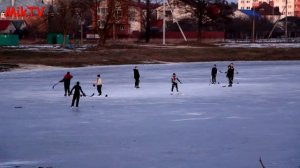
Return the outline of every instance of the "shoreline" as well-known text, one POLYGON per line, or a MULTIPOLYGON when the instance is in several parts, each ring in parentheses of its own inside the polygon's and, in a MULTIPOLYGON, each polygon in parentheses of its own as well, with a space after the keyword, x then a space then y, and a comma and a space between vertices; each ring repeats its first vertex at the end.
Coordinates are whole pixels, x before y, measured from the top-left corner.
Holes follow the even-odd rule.
POLYGON ((64 67, 69 68, 92 66, 115 65, 144 64, 158 64, 188 62, 205 62, 228 61, 285 61, 300 60, 300 48, 234 48, 212 47, 190 48, 180 48, 176 47, 174 48, 162 48, 164 49, 157 48, 109 49, 87 49, 83 51, 56 52, 51 50, 46 52, 43 49, 34 51, 30 50, 18 50, 14 49, 0 48, 0 72, 10 71, 16 69, 21 69, 24 64, 26 69, 30 66, 64 67))

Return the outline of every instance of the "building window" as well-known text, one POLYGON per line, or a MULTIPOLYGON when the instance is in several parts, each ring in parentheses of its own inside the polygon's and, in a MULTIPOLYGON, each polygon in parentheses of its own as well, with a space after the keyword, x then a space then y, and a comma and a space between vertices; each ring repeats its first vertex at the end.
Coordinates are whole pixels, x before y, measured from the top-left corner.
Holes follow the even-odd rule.
POLYGON ((118 9, 117 11, 116 9, 115 16, 115 20, 118 21, 122 18, 122 10, 118 9))
POLYGON ((104 17, 105 16, 107 15, 107 10, 109 9, 105 8, 100 8, 100 15, 104 17))
POLYGON ((136 20, 137 14, 137 12, 133 9, 129 9, 128 12, 128 17, 129 21, 136 21, 137 19, 136 20))
POLYGON ((103 0, 99 1, 98 0, 99 6, 105 6, 105 4, 106 6, 105 1, 101 1, 103 0))
POLYGON ((124 25, 120 25, 120 27, 119 27, 121 31, 125 30, 125 29, 124 25))
POLYGON ((250 10, 252 8, 248 7, 246 9, 250 10))
POLYGON ((105 21, 103 20, 98 20, 98 24, 100 29, 103 29, 105 25, 105 21))

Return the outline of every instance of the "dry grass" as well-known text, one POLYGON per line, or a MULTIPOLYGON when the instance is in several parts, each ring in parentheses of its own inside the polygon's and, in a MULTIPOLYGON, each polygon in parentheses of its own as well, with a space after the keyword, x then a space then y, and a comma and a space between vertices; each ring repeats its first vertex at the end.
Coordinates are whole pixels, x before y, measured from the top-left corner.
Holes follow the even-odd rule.
POLYGON ((195 48, 145 48, 134 47, 130 48, 117 49, 115 48, 103 49, 94 49, 82 52, 65 52, 43 51, 33 51, 9 49, 0 49, 0 67, 4 70, 5 65, 13 66, 20 64, 39 64, 52 66, 75 67, 90 65, 106 65, 127 64, 150 63, 175 62, 190 62, 213 61, 226 61, 249 60, 300 60, 300 48, 284 48, 286 49, 270 48, 226 48, 211 47, 195 48))

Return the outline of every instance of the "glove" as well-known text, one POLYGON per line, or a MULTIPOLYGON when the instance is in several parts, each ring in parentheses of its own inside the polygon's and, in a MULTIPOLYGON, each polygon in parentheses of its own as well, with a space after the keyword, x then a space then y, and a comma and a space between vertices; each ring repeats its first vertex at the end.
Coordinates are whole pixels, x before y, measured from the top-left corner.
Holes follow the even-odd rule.
POLYGON ((95 87, 95 84, 93 84, 93 87, 95 87))
POLYGON ((87 94, 83 93, 83 96, 86 97, 86 95, 87 94))

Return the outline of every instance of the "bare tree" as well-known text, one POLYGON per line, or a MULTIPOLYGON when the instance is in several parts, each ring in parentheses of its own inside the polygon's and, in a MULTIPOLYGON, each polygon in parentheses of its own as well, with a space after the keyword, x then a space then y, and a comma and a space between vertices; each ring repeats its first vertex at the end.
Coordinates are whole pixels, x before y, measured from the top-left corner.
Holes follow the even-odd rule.
POLYGON ((148 43, 150 42, 151 34, 151 29, 153 22, 153 20, 155 20, 156 15, 155 11, 157 7, 158 7, 162 4, 162 0, 139 0, 139 5, 142 10, 141 15, 142 15, 141 18, 142 19, 141 22, 143 26, 145 34, 145 42, 148 43))
POLYGON ((65 46, 66 42, 66 37, 69 33, 71 26, 73 22, 73 18, 71 12, 71 1, 67 0, 59 0, 57 1, 56 2, 57 8, 57 12, 55 17, 58 21, 58 25, 57 25, 61 30, 63 34, 64 38, 63 39, 63 46, 65 46))
POLYGON ((227 19, 229 19, 228 15, 232 14, 232 9, 228 3, 224 0, 180 0, 180 1, 185 3, 188 7, 186 9, 187 11, 192 13, 197 24, 197 28, 198 36, 197 38, 198 42, 201 42, 201 37, 205 24, 213 22, 219 22, 217 23, 223 22, 227 19))
POLYGON ((48 32, 58 33, 58 32, 62 33, 64 37, 63 40, 63 44, 61 45, 65 46, 66 42, 66 37, 71 34, 69 33, 76 34, 80 29, 80 25, 82 28, 84 22, 90 23, 88 21, 90 17, 91 13, 90 8, 91 3, 87 3, 91 1, 92 0, 57 0, 54 4, 49 7, 48 20, 48 32))
POLYGON ((195 17, 197 24, 197 29, 198 35, 197 37, 198 41, 201 41, 201 35, 205 21, 206 23, 208 19, 207 15, 208 11, 208 6, 211 0, 180 0, 189 6, 189 8, 187 10, 192 13, 195 17))
POLYGON ((95 29, 99 36, 98 46, 104 46, 106 43, 107 38, 112 34, 113 38, 116 38, 116 31, 125 21, 128 16, 128 4, 129 0, 100 0, 96 1, 96 8, 93 8, 94 11, 94 15, 96 23, 95 29))

